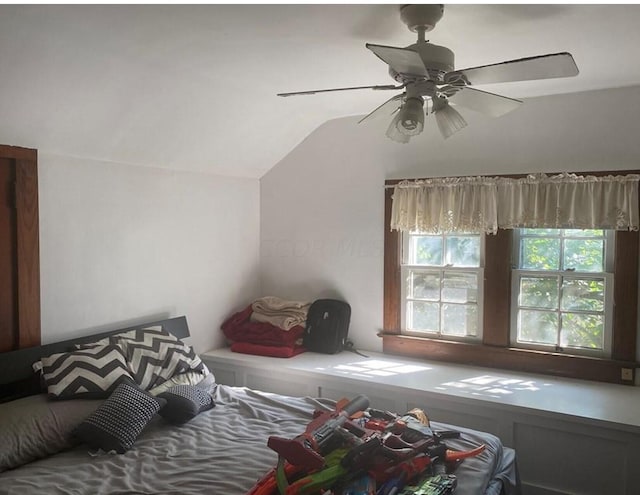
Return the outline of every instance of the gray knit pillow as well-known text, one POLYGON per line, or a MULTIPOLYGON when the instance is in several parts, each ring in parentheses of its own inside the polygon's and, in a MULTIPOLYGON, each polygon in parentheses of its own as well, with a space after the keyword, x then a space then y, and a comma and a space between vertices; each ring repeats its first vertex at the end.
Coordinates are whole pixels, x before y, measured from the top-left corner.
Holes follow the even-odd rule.
POLYGON ((209 409, 213 408, 215 404, 212 397, 205 387, 195 385, 177 385, 158 395, 158 397, 167 400, 166 406, 160 411, 160 415, 169 422, 175 424, 183 424, 189 421, 202 412, 209 409))
POLYGON ((164 399, 155 397, 143 390, 133 382, 127 381, 120 384, 102 405, 76 428, 74 435, 84 443, 95 449, 100 449, 107 452, 114 451, 118 453, 123 453, 130 449, 147 424, 166 403, 164 399))

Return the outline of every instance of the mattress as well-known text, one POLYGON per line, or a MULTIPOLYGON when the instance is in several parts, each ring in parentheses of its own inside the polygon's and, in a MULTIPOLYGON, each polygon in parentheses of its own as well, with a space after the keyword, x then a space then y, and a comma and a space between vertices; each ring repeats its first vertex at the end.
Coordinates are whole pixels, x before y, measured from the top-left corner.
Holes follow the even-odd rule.
MULTIPOLYGON (((0 474, 0 494, 24 495, 33 493, 105 495, 126 494, 244 494, 278 461, 275 452, 267 447, 267 438, 272 435, 293 438, 302 432, 312 417, 313 410, 332 408, 335 404, 328 400, 300 397, 296 398, 218 384, 214 393, 216 407, 197 416, 187 424, 173 427, 158 416, 149 424, 132 449, 122 455, 89 452, 86 447, 79 446, 0 474)), ((465 459, 456 472, 458 486, 455 493, 460 495, 501 494, 511 495, 518 492, 517 473, 514 451, 503 446, 498 438, 490 434, 438 423, 431 423, 435 430, 460 430, 460 438, 446 440, 447 445, 456 450, 469 450, 481 444, 487 445, 485 451, 475 458, 465 459)))

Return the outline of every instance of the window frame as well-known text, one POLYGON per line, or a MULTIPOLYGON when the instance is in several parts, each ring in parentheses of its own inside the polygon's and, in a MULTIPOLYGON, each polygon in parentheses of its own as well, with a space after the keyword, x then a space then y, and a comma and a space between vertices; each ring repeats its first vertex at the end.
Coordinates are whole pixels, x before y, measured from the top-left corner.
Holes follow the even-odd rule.
MULTIPOLYGON (((560 271, 548 271, 550 272, 514 269, 512 273, 511 298, 512 309, 510 323, 510 342, 512 346, 525 349, 535 349, 549 352, 554 345, 529 342, 517 342, 518 329, 517 324, 518 314, 519 282, 522 277, 540 277, 545 276, 561 278, 574 278, 583 280, 591 278, 603 279, 605 284, 605 297, 603 314, 604 318, 604 326, 603 345, 602 349, 574 348, 563 349, 555 343, 556 351, 571 355, 581 355, 607 358, 611 357, 611 348, 613 328, 613 274, 604 272, 596 274, 590 274, 583 272, 564 273, 560 271)), ((563 310, 558 307, 552 311, 562 315, 563 310)), ((564 311, 571 313, 581 313, 579 312, 564 311)), ((535 308, 529 308, 524 309, 538 310, 535 308)))
MULTIPOLYGON (((401 286, 401 326, 403 335, 411 335, 419 337, 442 338, 447 340, 477 343, 482 341, 484 299, 483 283, 484 279, 484 236, 478 235, 480 245, 479 262, 478 267, 462 266, 457 266, 444 263, 444 257, 446 253, 446 238, 466 234, 458 233, 424 234, 440 237, 443 249, 443 264, 437 265, 430 265, 410 264, 410 241, 412 236, 421 234, 401 234, 402 243, 401 258, 401 277, 403 282, 401 286), (430 272, 436 272, 440 273, 441 285, 440 289, 442 293, 442 280, 447 272, 452 273, 471 273, 476 275, 477 283, 476 305, 478 318, 477 336, 469 336, 441 335, 441 320, 438 332, 431 332, 406 329, 407 317, 406 313, 408 298, 406 291, 406 279, 408 274, 415 271, 430 272)), ((442 306, 443 302, 441 299, 437 302, 442 306)))
MULTIPOLYGON (((451 362, 615 383, 634 384, 635 367, 640 366, 636 359, 636 347, 638 316, 638 299, 639 233, 635 231, 615 231, 614 264, 614 302, 612 349, 610 358, 572 355, 529 349, 514 348, 510 344, 511 258, 513 238, 511 231, 501 229, 494 235, 485 235, 483 336, 482 343, 457 342, 431 338, 402 335, 401 316, 401 287, 402 237, 399 232, 390 229, 393 186, 403 179, 385 181, 384 245, 384 279, 383 328, 379 335, 383 340, 383 353, 451 362)), ((638 170, 581 173, 596 176, 638 174, 638 170)), ((521 178, 527 175, 507 175, 503 177, 521 178)))
MULTIPOLYGON (((585 279, 595 278, 604 280, 605 285, 603 349, 573 348, 566 350, 561 348, 556 350, 565 354, 590 356, 610 359, 612 348, 613 318, 614 259, 615 245, 615 231, 604 229, 604 234, 601 238, 604 242, 603 272, 581 272, 570 270, 563 270, 561 266, 556 270, 539 270, 520 267, 521 248, 520 243, 523 237, 532 237, 528 235, 522 235, 522 229, 514 229, 513 234, 511 299, 510 342, 511 346, 526 349, 535 349, 549 352, 551 346, 542 344, 517 342, 518 331, 517 324, 518 315, 519 283, 521 277, 551 277, 585 279)), ((580 237, 557 235, 561 242, 560 251, 560 261, 564 250, 562 242, 566 239, 575 239, 580 237)), ((556 312, 562 314, 562 309, 558 307, 556 312)))

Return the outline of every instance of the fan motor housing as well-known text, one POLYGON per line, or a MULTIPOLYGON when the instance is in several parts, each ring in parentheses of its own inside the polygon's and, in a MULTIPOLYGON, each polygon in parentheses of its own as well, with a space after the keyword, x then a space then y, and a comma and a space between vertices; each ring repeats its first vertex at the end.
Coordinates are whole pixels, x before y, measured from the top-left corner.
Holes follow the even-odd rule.
POLYGON ((454 70, 454 64, 455 56, 453 51, 448 48, 426 42, 419 42, 406 47, 419 53, 427 69, 448 72, 454 70))
MULTIPOLYGON (((429 78, 433 79, 437 82, 443 82, 443 77, 445 73, 453 71, 454 69, 455 56, 453 51, 445 47, 425 42, 419 42, 405 48, 417 52, 420 56, 429 74, 429 78)), ((389 67, 389 74, 395 80, 402 83, 417 79, 415 76, 400 74, 389 67)))

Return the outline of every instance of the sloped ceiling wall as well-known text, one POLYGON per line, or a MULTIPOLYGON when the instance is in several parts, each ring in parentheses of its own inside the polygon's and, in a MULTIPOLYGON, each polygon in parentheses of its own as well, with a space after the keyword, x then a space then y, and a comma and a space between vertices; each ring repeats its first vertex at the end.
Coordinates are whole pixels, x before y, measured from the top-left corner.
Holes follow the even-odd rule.
POLYGON ((263 292, 299 299, 334 297, 347 299, 353 306, 351 333, 357 345, 365 349, 381 350, 381 341, 375 336, 382 324, 384 181, 388 178, 599 170, 640 169, 640 148, 636 108, 640 98, 640 87, 634 87, 528 99, 521 109, 500 119, 469 118, 469 126, 445 142, 441 139, 433 122, 427 124, 425 132, 406 145, 394 143, 384 136, 386 122, 360 127, 356 118, 339 119, 325 123, 261 179, 261 264, 263 292))

